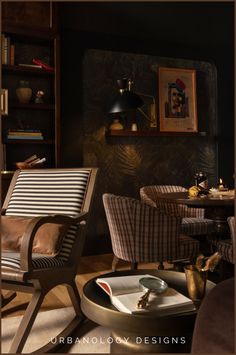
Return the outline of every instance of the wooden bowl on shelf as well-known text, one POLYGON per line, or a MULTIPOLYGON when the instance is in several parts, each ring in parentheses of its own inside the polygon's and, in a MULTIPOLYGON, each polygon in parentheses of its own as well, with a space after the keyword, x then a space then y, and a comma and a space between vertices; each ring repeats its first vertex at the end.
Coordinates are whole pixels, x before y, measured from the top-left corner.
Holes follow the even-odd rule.
POLYGON ((17 168, 18 169, 22 169, 20 170, 27 169, 34 169, 43 168, 43 163, 39 163, 34 165, 33 166, 27 163, 23 162, 17 162, 15 163, 17 168))

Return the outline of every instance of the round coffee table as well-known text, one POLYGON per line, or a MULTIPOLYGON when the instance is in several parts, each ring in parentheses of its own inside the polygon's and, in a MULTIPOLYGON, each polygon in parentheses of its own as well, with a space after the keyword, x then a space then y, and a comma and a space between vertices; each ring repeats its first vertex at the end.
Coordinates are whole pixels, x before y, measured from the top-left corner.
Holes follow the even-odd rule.
MULTIPOLYGON (((81 307, 83 312, 88 318, 96 323, 111 329, 111 336, 110 341, 112 353, 135 352, 154 352, 158 353, 185 352, 190 352, 191 348, 191 340, 197 311, 187 312, 180 314, 165 316, 150 315, 143 314, 137 315, 120 312, 111 304, 109 296, 95 283, 96 277, 87 282, 84 287, 81 303, 81 307)), ((180 272, 161 270, 142 270, 130 271, 131 270, 103 274, 98 277, 124 276, 127 275, 148 274, 156 276, 166 281, 169 286, 188 296, 186 284, 185 274, 180 272)), ((207 280, 206 294, 216 285, 212 282, 207 280)))

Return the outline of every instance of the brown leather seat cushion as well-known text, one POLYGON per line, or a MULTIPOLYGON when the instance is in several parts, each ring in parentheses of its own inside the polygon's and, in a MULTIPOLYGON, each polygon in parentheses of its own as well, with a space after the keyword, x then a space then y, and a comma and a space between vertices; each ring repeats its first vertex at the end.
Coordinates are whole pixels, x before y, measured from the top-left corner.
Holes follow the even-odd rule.
MULTIPOLYGON (((23 233, 25 232, 26 228, 29 223, 33 218, 29 217, 5 216, 1 216, 1 245, 2 251, 19 251, 21 245, 23 233)), ((47 223, 39 227, 36 233, 33 244, 33 252, 42 254, 55 255, 58 253, 61 240, 66 230, 65 226, 58 224, 47 223)))

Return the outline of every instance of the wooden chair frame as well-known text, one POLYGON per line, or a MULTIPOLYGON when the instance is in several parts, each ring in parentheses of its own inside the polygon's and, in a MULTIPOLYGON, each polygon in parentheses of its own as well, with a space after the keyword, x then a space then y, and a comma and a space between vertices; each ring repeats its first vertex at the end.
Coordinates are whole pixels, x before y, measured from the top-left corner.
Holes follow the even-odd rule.
MULTIPOLYGON (((51 215, 34 217, 27 227, 22 239, 20 254, 20 269, 15 271, 12 269, 2 268, 2 289, 32 293, 32 297, 30 301, 11 345, 9 353, 18 353, 22 351, 33 324, 46 294, 57 285, 65 284, 75 312, 75 317, 71 322, 57 337, 58 340, 61 336, 66 337, 85 319, 80 308, 80 296, 75 282, 79 261, 83 250, 90 207, 93 194, 97 170, 96 168, 82 168, 80 169, 54 169, 55 171, 60 170, 90 170, 90 175, 81 212, 78 216, 72 217, 64 215, 51 215), (52 268, 34 269, 32 262, 32 249, 34 237, 38 228, 45 223, 65 224, 68 227, 73 224, 78 224, 77 238, 75 238, 74 245, 69 259, 65 266, 52 268)), ((20 171, 16 171, 13 177, 3 206, 2 213, 4 215, 9 203, 10 198, 20 171)), ((35 352, 50 352, 60 345, 49 343, 35 352)))

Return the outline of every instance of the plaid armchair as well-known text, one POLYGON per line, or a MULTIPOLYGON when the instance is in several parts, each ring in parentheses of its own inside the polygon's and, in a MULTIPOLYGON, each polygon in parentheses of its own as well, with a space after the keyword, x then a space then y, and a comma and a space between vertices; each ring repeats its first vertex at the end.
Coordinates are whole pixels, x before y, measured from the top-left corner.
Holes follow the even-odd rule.
POLYGON ((221 240, 216 243, 216 248, 218 252, 222 255, 222 260, 233 264, 235 263, 234 248, 235 250, 235 218, 236 217, 232 216, 227 219, 229 225, 230 231, 230 238, 221 240))
POLYGON ((169 185, 152 185, 150 186, 145 186, 140 189, 140 196, 142 201, 149 205, 160 209, 166 211, 166 213, 171 214, 182 217, 181 228, 181 233, 193 236, 207 235, 212 233, 214 230, 214 223, 212 220, 204 218, 204 209, 198 208, 190 208, 185 205, 174 203, 173 200, 166 198, 160 198, 160 194, 164 193, 177 192, 185 192, 189 190, 181 186, 169 185))
POLYGON ((162 213, 158 209, 148 205, 138 200, 133 198, 115 195, 107 193, 103 195, 103 201, 108 224, 111 238, 113 252, 115 256, 115 261, 113 264, 113 271, 115 270, 117 262, 120 259, 133 263, 146 262, 157 262, 170 261, 172 262, 183 259, 189 259, 196 256, 199 251, 199 242, 186 235, 180 234, 181 217, 173 216, 162 213))

